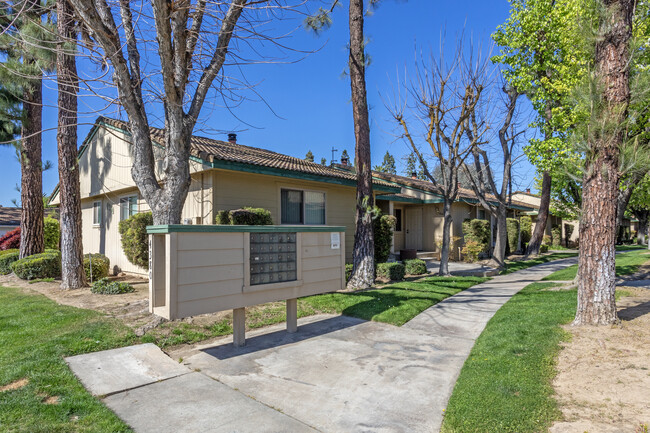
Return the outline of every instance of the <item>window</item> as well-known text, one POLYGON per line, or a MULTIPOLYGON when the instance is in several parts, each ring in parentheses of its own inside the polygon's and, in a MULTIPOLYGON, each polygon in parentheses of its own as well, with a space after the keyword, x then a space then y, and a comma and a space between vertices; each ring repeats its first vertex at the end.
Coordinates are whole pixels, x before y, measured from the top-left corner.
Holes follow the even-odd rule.
POLYGON ((394 209, 394 215, 396 219, 395 233, 396 232, 401 232, 402 230, 402 209, 394 209))
POLYGON ((137 196, 131 196, 125 197, 120 198, 120 220, 125 220, 138 212, 138 207, 137 196))
POLYGON ((93 225, 100 225, 102 221, 102 203, 101 201, 97 201, 93 203, 93 225))
POLYGON ((478 212, 478 219, 485 220, 486 218, 486 211, 483 209, 479 209, 478 212))
POLYGON ((325 224, 325 193, 320 192, 293 190, 281 189, 281 224, 297 224, 318 225, 325 224))

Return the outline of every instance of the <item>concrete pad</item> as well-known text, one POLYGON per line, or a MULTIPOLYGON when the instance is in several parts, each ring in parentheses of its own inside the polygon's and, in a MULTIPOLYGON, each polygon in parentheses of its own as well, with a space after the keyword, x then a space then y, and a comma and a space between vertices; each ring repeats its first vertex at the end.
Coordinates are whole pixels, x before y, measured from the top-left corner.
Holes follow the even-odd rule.
POLYGON ((305 424, 247 397, 241 393, 200 373, 191 373, 185 375, 110 396, 103 401, 138 433, 195 432, 238 433, 316 432, 305 424))
POLYGON ((150 343, 75 356, 66 358, 66 361, 75 375, 79 378, 85 387, 95 396, 107 395, 141 386, 189 373, 189 369, 172 360, 154 344, 150 343))
POLYGON ((249 335, 246 346, 238 349, 227 343, 211 348, 185 359, 186 365, 287 414, 308 423, 318 430, 328 432, 430 432, 439 427, 446 401, 453 388, 459 369, 472 346, 472 341, 442 336, 434 337, 382 323, 370 322, 338 315, 319 321, 301 320, 297 334, 287 334, 279 326, 249 335))

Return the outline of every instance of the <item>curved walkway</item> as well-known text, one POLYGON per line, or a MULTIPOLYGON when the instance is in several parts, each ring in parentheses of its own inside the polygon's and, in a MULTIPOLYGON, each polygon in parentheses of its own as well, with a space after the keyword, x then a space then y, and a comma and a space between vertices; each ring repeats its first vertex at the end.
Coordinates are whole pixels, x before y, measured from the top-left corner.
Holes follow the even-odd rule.
POLYGON ((175 363, 153 345, 143 345, 67 358, 70 367, 93 394, 103 397, 105 403, 138 432, 313 432, 434 432, 440 429, 443 412, 463 364, 476 340, 493 314, 512 296, 528 284, 576 262, 576 257, 540 265, 493 279, 464 291, 429 308, 403 326, 399 327, 342 316, 321 315, 301 319, 299 332, 292 334, 285 333, 280 325, 248 333, 246 347, 234 348, 227 337, 184 354, 182 365, 175 363))

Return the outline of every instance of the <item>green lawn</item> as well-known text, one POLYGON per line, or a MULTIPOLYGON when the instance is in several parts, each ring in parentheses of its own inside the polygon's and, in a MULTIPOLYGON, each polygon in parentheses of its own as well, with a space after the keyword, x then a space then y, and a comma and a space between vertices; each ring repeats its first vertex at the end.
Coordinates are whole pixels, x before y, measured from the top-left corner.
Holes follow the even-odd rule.
MULTIPOLYGON (((641 249, 638 248, 616 255, 616 275, 619 276, 628 275, 637 271, 640 265, 650 261, 650 256, 645 248, 641 249)), ((571 281, 575 279, 577 274, 578 265, 574 265, 555 272, 544 278, 542 280, 553 281, 571 281)))
POLYGON ((0 381, 0 387, 21 379, 28 379, 28 384, 21 388, 0 393, 0 431, 25 432, 122 432, 131 430, 100 402, 88 393, 71 372, 63 360, 64 356, 101 350, 132 344, 135 340, 133 333, 124 326, 95 312, 59 305, 41 295, 24 294, 19 290, 0 286, 0 381), (57 404, 44 404, 47 397, 57 397, 57 404))
POLYGON ((560 259, 571 257, 576 257, 578 253, 564 253, 560 252, 558 253, 553 253, 537 257, 532 259, 519 261, 506 261, 506 269, 500 273, 502 274, 507 274, 541 264, 560 259))
POLYGON ((446 410, 442 431, 446 433, 499 432, 515 432, 519 433, 547 431, 550 424, 560 416, 553 394, 551 382, 555 374, 555 358, 559 350, 559 342, 566 339, 569 335, 558 326, 570 322, 575 315, 576 291, 544 291, 553 283, 534 283, 526 287, 503 306, 490 321, 477 341, 463 367, 446 410))

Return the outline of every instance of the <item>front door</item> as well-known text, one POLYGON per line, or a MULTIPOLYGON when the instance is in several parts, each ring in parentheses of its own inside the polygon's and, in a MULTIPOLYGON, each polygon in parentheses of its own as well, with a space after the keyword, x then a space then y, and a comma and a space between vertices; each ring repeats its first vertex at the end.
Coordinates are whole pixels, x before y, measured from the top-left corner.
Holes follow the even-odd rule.
POLYGON ((406 249, 411 249, 422 250, 423 241, 422 238, 422 208, 416 207, 405 209, 406 217, 406 249))

